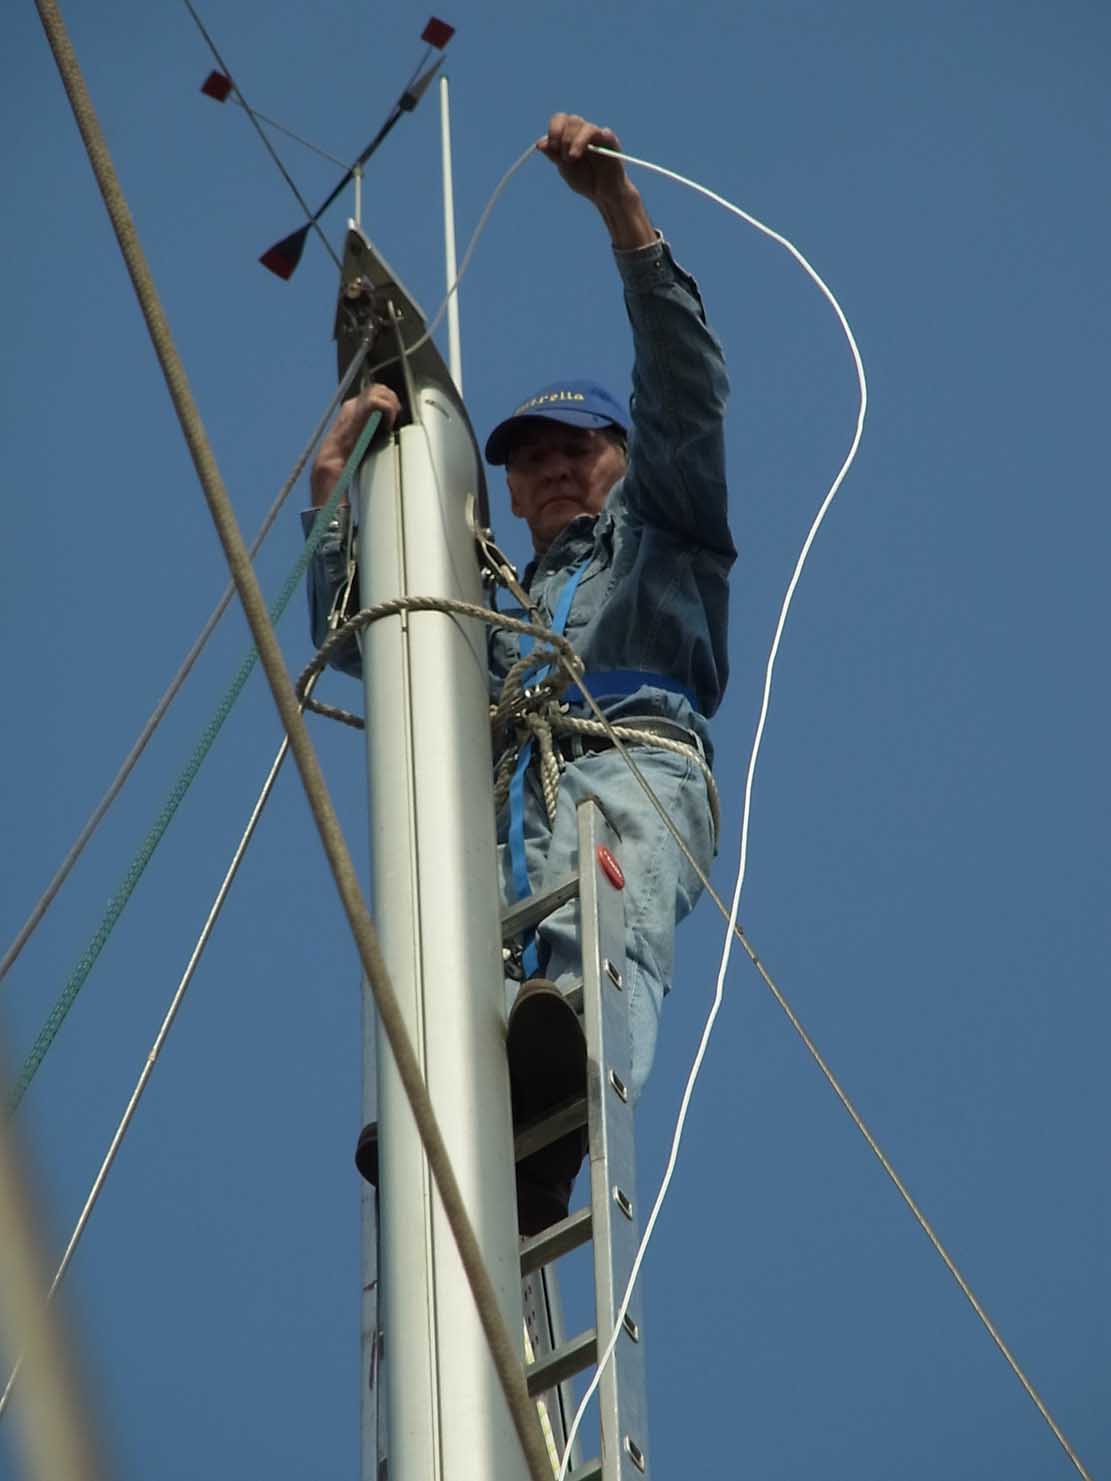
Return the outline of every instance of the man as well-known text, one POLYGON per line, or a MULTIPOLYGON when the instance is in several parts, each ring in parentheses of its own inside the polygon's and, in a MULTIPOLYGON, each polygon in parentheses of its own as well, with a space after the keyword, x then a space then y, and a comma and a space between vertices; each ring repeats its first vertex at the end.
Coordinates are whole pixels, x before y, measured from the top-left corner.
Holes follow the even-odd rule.
MULTIPOLYGON (((728 387, 720 346, 708 328, 695 282, 676 265, 621 162, 588 151, 591 144, 620 149, 613 131, 560 112, 537 144, 570 188, 595 205, 609 233, 633 330, 632 440, 620 405, 597 384, 575 380, 556 383, 528 398, 489 435, 486 461, 506 467, 512 511, 528 523, 536 556, 523 577, 530 601, 570 639, 586 667, 585 683, 611 720, 643 734, 634 757, 703 870, 708 871, 716 843, 701 759, 712 760, 707 721, 720 702, 727 676, 727 582, 736 551, 728 528, 722 422, 728 387), (654 736, 682 743, 682 753, 652 745, 654 736)), ((632 1051, 632 1095, 639 1095, 651 1067, 663 997, 670 988, 674 927, 693 907, 702 885, 617 752, 608 744, 571 737, 560 740, 564 762, 556 818, 549 824, 535 764, 522 773, 523 799, 515 819, 507 807, 497 822, 504 897, 540 890, 576 865, 576 802, 596 796, 622 836, 621 865, 626 878, 627 994, 632 1051)), ((581 976, 576 901, 542 922, 525 966, 530 977, 510 1012, 509 1053, 515 1117, 527 1120, 570 1092, 586 1061, 581 1029, 556 988, 581 976)), ((518 1166, 520 1232, 533 1234, 565 1214, 583 1149, 578 1133, 518 1166)), ((372 409, 391 423, 399 408, 392 391, 375 385, 344 406, 323 445, 311 475, 314 505, 325 502, 372 409)), ((518 637, 496 629, 489 645, 494 689, 518 656, 518 637)), ((319 614, 334 582, 335 551, 323 545, 313 573, 319 614)))

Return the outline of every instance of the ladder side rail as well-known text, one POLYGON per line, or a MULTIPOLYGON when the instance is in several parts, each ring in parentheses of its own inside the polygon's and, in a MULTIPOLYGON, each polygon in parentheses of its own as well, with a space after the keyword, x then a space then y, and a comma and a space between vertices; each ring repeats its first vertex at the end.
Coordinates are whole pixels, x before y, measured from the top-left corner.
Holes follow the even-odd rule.
MULTIPOLYGON (((628 1022, 623 892, 603 866, 604 849, 620 861, 620 839, 597 803, 590 798, 579 805, 578 815, 584 1020, 588 1050, 589 1163, 593 1220, 597 1347, 600 1355, 607 1346, 639 1243, 633 1112, 630 1093, 631 1047, 628 1022)), ((598 1389, 603 1481, 638 1481, 648 1473, 644 1338, 639 1291, 634 1291, 621 1335, 598 1389)))

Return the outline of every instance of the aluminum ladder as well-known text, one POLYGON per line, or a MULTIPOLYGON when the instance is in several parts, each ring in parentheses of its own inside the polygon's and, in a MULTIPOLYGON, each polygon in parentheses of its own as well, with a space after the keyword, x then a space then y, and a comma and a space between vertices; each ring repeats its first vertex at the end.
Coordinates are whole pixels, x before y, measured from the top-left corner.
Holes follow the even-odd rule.
MULTIPOLYGON (((542 1402, 555 1445, 561 1452, 572 1413, 569 1379, 596 1362, 608 1345, 639 1243, 633 1112, 629 1088, 631 1052, 625 996, 625 933, 619 837, 596 801, 588 798, 578 806, 578 870, 548 889, 503 910, 502 940, 510 944, 572 898, 579 897, 583 980, 566 994, 583 1021, 587 1045, 587 1093, 518 1132, 515 1147, 517 1161, 584 1123, 588 1127, 590 1203, 538 1235, 521 1241, 521 1261, 527 1330, 535 1355, 526 1375, 530 1394, 542 1402), (563 1336, 552 1262, 592 1240, 596 1326, 570 1338, 563 1336)), ((567 1481, 638 1481, 648 1474, 644 1344, 638 1293, 634 1291, 621 1334, 598 1388, 601 1456, 582 1464, 575 1456, 567 1481)))
MULTIPOLYGON (((583 1124, 588 1127, 590 1203, 537 1236, 522 1240, 520 1252, 525 1329, 532 1359, 526 1371, 529 1393, 538 1403, 555 1471, 575 1409, 570 1379, 593 1364, 607 1347, 639 1242, 632 1107, 630 1095, 630 1045, 625 1000, 625 935, 619 839, 598 804, 586 799, 577 811, 580 870, 501 912, 502 937, 507 946, 576 896, 581 903, 582 980, 566 994, 583 1021, 587 1044, 587 1093, 518 1132, 514 1148, 518 1160, 583 1124), (592 1240, 596 1326, 568 1339, 564 1336, 555 1261, 592 1240)), ((601 1455, 583 1464, 575 1454, 567 1481, 638 1481, 648 1474, 643 1331, 638 1291, 634 1291, 617 1346, 600 1382, 598 1394, 601 1455)), ((365 1379, 378 1402, 382 1375, 383 1337, 374 1289, 363 1294, 375 1309, 369 1318, 376 1335, 372 1367, 365 1379)), ((388 1481, 388 1444, 383 1409, 378 1409, 378 1479, 388 1481)), ((377 1185, 366 1192, 377 1203, 377 1185)))

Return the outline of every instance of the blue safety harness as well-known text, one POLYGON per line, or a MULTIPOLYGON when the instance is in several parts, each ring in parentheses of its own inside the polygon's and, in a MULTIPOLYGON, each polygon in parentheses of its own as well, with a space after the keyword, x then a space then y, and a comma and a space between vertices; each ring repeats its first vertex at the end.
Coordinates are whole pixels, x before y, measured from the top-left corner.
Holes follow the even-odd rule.
MULTIPOLYGON (((509 822, 508 837, 513 895, 516 902, 525 899, 531 890, 526 858, 524 822, 525 779, 534 751, 534 740, 530 736, 521 747, 509 788, 509 822)), ((637 670, 610 670, 584 673, 584 681, 596 700, 626 697, 646 685, 682 695, 697 709, 697 699, 686 686, 668 676, 637 670)), ((550 625, 553 634, 562 638, 578 585, 589 563, 586 559, 572 569, 561 591, 550 625)), ((525 938, 522 962, 526 979, 537 975, 539 964, 535 933, 530 931, 525 938)), ((574 704, 586 703, 579 685, 572 685, 563 694, 564 701, 574 704)), ((522 634, 519 641, 519 656, 528 657, 535 645, 532 635, 522 634)), ((549 663, 526 675, 530 683, 540 683, 550 671, 549 663)))

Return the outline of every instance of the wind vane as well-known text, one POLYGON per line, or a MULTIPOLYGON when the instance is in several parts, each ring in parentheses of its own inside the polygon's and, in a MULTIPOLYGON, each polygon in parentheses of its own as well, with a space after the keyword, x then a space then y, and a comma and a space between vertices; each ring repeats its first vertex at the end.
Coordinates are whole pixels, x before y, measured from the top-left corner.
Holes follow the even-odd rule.
MULTIPOLYGON (((260 257, 260 262, 278 277, 288 281, 301 259, 309 230, 318 228, 319 219, 351 180, 359 180, 364 165, 391 131, 403 114, 414 110, 443 61, 444 49, 454 34, 454 27, 433 16, 429 20, 420 38, 427 44, 425 51, 382 126, 358 156, 323 202, 299 228, 270 247, 260 257), (433 51, 440 53, 429 61, 433 51)), ((201 87, 201 91, 218 102, 225 102, 233 92, 252 115, 262 117, 247 106, 232 78, 221 61, 221 70, 211 71, 201 87)))

